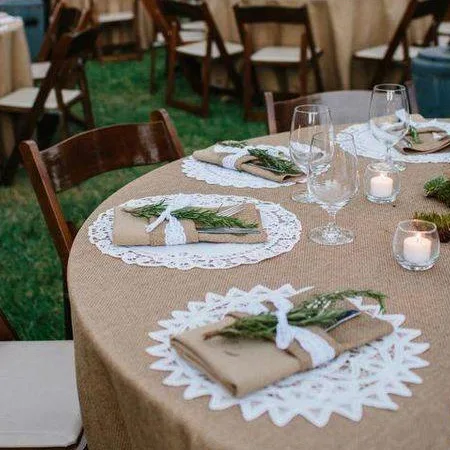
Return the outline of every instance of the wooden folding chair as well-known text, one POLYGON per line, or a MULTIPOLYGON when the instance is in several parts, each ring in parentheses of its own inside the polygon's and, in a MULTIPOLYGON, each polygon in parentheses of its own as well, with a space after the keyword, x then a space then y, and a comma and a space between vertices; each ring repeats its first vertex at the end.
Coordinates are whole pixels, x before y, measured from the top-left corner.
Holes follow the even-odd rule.
POLYGON ((3 425, 0 430, 0 450, 39 450, 86 450, 86 442, 83 436, 82 424, 75 377, 74 350, 73 341, 19 341, 18 336, 0 309, 0 352, 1 368, 0 399, 0 415, 3 425))
POLYGON ((74 7, 68 7, 64 1, 60 1, 55 6, 49 21, 49 25, 46 32, 39 51, 36 62, 31 65, 33 81, 42 81, 47 74, 50 64, 52 50, 63 34, 75 31, 76 30, 83 15, 81 11, 74 7))
MULTIPOLYGON (((159 48, 164 48, 170 39, 170 26, 164 17, 161 11, 160 5, 163 0, 142 0, 142 3, 153 21, 153 27, 149 50, 150 50, 150 92, 155 93, 157 89, 156 82, 156 50, 159 48)), ((206 25, 204 21, 189 21, 181 23, 180 36, 181 43, 190 43, 204 41, 205 35, 206 25)), ((166 56, 166 71, 168 65, 166 56)))
MULTIPOLYGON (((332 116, 333 124, 338 125, 342 125, 367 122, 369 117, 369 110, 372 91, 368 90, 355 90, 351 91, 336 91, 313 94, 293 99, 275 102, 272 92, 265 92, 266 113, 267 125, 269 134, 275 134, 283 132, 290 131, 293 113, 296 107, 300 105, 313 104, 323 104, 329 106, 332 116)), ((418 109, 416 99, 414 87, 411 82, 407 82, 407 86, 411 109, 411 113, 418 113, 418 109)))
MULTIPOLYGON (((159 110, 152 113, 150 123, 117 125, 88 131, 70 138, 52 147, 40 152, 35 141, 23 141, 20 146, 24 165, 30 178, 49 230, 62 264, 64 284, 66 282, 66 271, 70 250, 77 231, 72 223, 66 221, 55 193, 69 189, 96 175, 116 169, 176 160, 183 156, 183 150, 175 128, 165 110, 159 110)), ((66 327, 69 336, 71 336, 70 305, 65 284, 64 290, 66 327)))
POLYGON ((111 12, 99 12, 96 4, 96 0, 89 0, 89 4, 96 25, 100 27, 102 31, 97 42, 97 57, 101 62, 110 61, 142 60, 141 38, 139 26, 139 0, 133 0, 133 4, 132 9, 123 11, 111 12), (104 44, 104 34, 107 32, 113 32, 115 28, 119 32, 127 27, 132 29, 133 39, 129 42, 117 44, 104 44), (125 49, 128 51, 123 51, 125 49))
POLYGON ((299 83, 301 94, 306 95, 308 91, 307 81, 309 68, 312 68, 315 78, 317 91, 323 91, 323 83, 318 61, 323 52, 316 47, 306 5, 301 7, 263 6, 242 6, 236 3, 234 10, 237 24, 244 47, 244 84, 246 88, 244 92, 244 99, 245 119, 257 119, 261 116, 252 112, 252 101, 255 91, 259 90, 255 71, 256 67, 294 68, 298 71, 299 83), (299 25, 299 46, 270 46, 254 51, 252 40, 251 29, 254 25, 273 23, 283 25, 299 25))
POLYGON ((369 87, 383 82, 386 75, 391 68, 395 67, 399 67, 403 70, 402 82, 411 78, 410 69, 411 58, 415 58, 418 54, 421 48, 433 44, 438 45, 438 29, 441 22, 445 16, 448 6, 448 0, 410 0, 396 30, 389 43, 384 45, 363 49, 356 52, 353 56, 354 60, 378 62, 376 70, 369 87), (426 33, 422 41, 411 45, 409 44, 408 33, 411 24, 416 20, 425 18, 427 17, 431 19, 431 24, 426 33))
MULTIPOLYGON (((166 103, 171 106, 177 107, 202 116, 207 117, 209 113, 209 102, 211 67, 213 61, 220 61, 224 66, 234 87, 236 93, 240 95, 242 91, 242 83, 234 65, 234 58, 242 54, 243 47, 239 44, 224 41, 213 18, 206 2, 202 1, 189 3, 176 0, 162 1, 158 4, 160 12, 168 26, 167 30, 161 29, 167 42, 168 54, 168 77, 166 89, 166 103), (202 96, 201 105, 195 105, 175 98, 176 63, 185 59, 191 60, 182 65, 185 74, 196 92, 202 96), (184 42, 180 34, 182 21, 187 19, 194 22, 204 22, 206 26, 206 39, 198 42, 188 43, 184 42), (201 69, 201 84, 197 76, 192 71, 192 61, 199 62, 201 69)), ((143 2, 151 4, 147 0, 143 2)))
POLYGON ((62 120, 62 130, 65 137, 69 135, 69 120, 90 129, 95 127, 94 121, 86 76, 84 70, 84 58, 95 51, 95 42, 98 36, 99 29, 92 28, 82 32, 64 34, 52 53, 52 62, 47 74, 39 88, 35 87, 21 88, 0 98, 0 112, 18 115, 22 120, 16 120, 16 146, 11 155, 2 168, 1 181, 5 185, 11 183, 20 160, 18 148, 18 143, 22 140, 31 138, 40 118, 44 113, 60 111, 62 120), (62 89, 68 77, 75 73, 80 89, 62 89), (82 103, 84 119, 79 118, 69 110, 77 103, 82 103))

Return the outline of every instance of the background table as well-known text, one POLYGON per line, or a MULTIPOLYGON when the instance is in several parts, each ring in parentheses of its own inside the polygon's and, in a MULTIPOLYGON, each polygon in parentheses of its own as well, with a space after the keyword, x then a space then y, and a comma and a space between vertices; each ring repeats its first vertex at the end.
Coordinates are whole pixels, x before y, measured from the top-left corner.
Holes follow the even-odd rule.
MULTIPOLYGON (((448 294, 450 275, 450 245, 443 245, 439 263, 429 272, 415 273, 402 269, 392 257, 392 238, 398 221, 410 218, 416 210, 444 211, 444 207, 421 196, 424 181, 443 172, 444 164, 410 165, 402 176, 403 188, 396 205, 374 205, 363 199, 362 193, 338 215, 338 223, 356 231, 356 241, 351 245, 335 248, 316 245, 306 235, 312 227, 326 223, 327 215, 316 205, 298 205, 289 199, 294 188, 264 189, 241 189, 208 185, 182 175, 179 160, 146 175, 124 187, 101 205, 84 224, 73 245, 68 268, 68 279, 74 322, 77 375, 85 428, 91 450, 193 449, 198 450, 290 449, 407 450, 448 450, 450 410, 448 400, 450 396, 450 302, 448 294), (260 283, 273 289, 288 282, 295 287, 311 285, 324 292, 342 288, 372 288, 389 294, 388 312, 406 314, 406 326, 423 330, 422 340, 431 343, 431 349, 422 356, 432 365, 416 372, 425 380, 422 385, 412 385, 413 398, 394 397, 400 408, 397 412, 365 408, 363 420, 359 424, 334 415, 327 426, 320 430, 299 417, 283 428, 276 428, 266 416, 247 424, 236 407, 217 413, 208 409, 208 399, 182 400, 183 389, 166 387, 160 382, 167 374, 149 370, 151 359, 145 352, 146 347, 154 344, 148 337, 148 332, 160 329, 156 321, 168 318, 172 310, 185 309, 188 301, 203 300, 207 292, 224 293, 234 286, 247 290, 260 283), (258 264, 223 270, 195 270, 183 271, 164 268, 144 268, 104 255, 88 241, 87 229, 100 212, 131 199, 178 192, 244 195, 279 203, 299 216, 303 226, 303 237, 291 252, 258 264)), ((257 140, 264 143, 287 144, 287 133, 257 140)), ((361 173, 367 161, 361 160, 361 173)))
MULTIPOLYGON (((9 16, 0 14, 0 98, 20 88, 32 86, 31 64, 29 51, 22 20, 16 17, 13 22, 9 22, 9 16)), ((0 161, 10 154, 14 146, 14 126, 12 117, 7 114, 0 114, 0 161)))
MULTIPOLYGON (((393 2, 389 0, 307 0, 316 45, 324 50, 321 64, 326 90, 349 89, 351 85, 351 59, 354 52, 361 49, 387 43, 398 24, 409 0, 397 0, 393 2)), ((225 40, 240 41, 232 7, 240 0, 206 0, 225 40)), ((254 34, 254 44, 256 48, 266 45, 273 45, 274 39, 283 45, 299 45, 298 27, 285 26, 281 29, 270 25, 262 25, 254 34)), ((365 88, 371 77, 364 66, 358 65, 353 75, 354 87, 365 88)), ((276 90, 279 85, 273 71, 265 69, 261 74, 263 90, 276 90)), ((289 6, 305 4, 305 0, 241 0, 241 4, 280 4, 289 6)), ((423 38, 426 25, 423 21, 414 24, 411 38, 423 38)), ((298 80, 295 71, 289 75, 289 84, 293 89, 297 89, 298 80)), ((310 86, 315 86, 311 81, 310 86)))

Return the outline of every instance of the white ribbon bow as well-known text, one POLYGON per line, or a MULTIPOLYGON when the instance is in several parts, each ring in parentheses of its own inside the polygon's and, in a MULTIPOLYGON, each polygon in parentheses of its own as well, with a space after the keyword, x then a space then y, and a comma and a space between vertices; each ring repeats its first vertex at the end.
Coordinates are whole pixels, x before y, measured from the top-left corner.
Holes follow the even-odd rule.
POLYGON ((297 327, 293 326, 288 323, 287 315, 293 308, 292 302, 282 296, 269 294, 268 299, 278 310, 274 312, 278 321, 276 331, 276 345, 278 349, 285 350, 291 345, 294 340, 311 356, 313 368, 330 361, 335 358, 336 354, 334 349, 325 339, 303 327, 297 327))
POLYGON ((228 155, 222 161, 222 166, 229 169, 233 170, 237 170, 236 165, 237 161, 242 157, 249 155, 248 147, 243 148, 239 148, 220 144, 216 144, 213 150, 217 153, 227 153, 228 155))
POLYGON ((179 195, 170 200, 166 208, 157 219, 146 227, 146 232, 149 233, 155 230, 162 223, 167 220, 168 223, 165 229, 165 241, 166 245, 181 245, 186 244, 187 238, 181 223, 177 218, 172 215, 173 212, 184 207, 190 206, 190 197, 182 195, 179 195))

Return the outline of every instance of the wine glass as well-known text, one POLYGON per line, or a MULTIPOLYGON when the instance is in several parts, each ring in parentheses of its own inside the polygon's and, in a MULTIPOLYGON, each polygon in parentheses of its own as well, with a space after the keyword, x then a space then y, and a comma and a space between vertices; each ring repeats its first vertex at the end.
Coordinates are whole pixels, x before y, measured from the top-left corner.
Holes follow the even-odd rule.
MULTIPOLYGON (((290 150, 291 158, 295 165, 309 177, 309 171, 317 172, 325 169, 330 159, 330 155, 318 150, 311 152, 311 143, 314 135, 319 132, 323 132, 328 134, 333 133, 333 128, 330 111, 327 106, 319 104, 315 105, 311 104, 296 106, 292 118, 289 146, 290 150)), ((292 198, 294 201, 302 203, 312 203, 313 200, 308 190, 293 193, 292 198)))
POLYGON ((341 132, 338 143, 333 135, 320 133, 315 135, 312 141, 311 148, 322 148, 328 153, 332 155, 328 169, 319 173, 312 171, 308 179, 309 192, 320 206, 327 211, 331 219, 330 223, 312 230, 309 235, 314 242, 324 245, 341 245, 353 242, 354 238, 353 232, 338 227, 336 223, 336 215, 338 211, 348 204, 356 194, 359 186, 356 150, 353 135, 341 132))
POLYGON ((370 106, 369 121, 372 134, 378 141, 386 146, 386 152, 384 162, 387 166, 394 167, 400 171, 405 170, 405 164, 398 162, 394 163, 392 158, 391 149, 406 136, 409 130, 410 122, 410 111, 409 102, 405 86, 396 84, 380 84, 373 87, 370 106))

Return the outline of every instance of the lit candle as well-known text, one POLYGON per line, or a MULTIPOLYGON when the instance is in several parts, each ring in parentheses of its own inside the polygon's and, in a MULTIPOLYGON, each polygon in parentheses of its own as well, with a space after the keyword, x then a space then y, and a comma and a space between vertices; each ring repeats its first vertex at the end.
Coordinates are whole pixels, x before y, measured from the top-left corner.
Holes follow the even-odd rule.
POLYGON ((382 198, 387 198, 392 196, 393 192, 393 187, 394 183, 393 179, 389 177, 382 173, 378 176, 371 178, 370 183, 370 192, 373 197, 382 198))
POLYGON ((411 263, 419 265, 425 265, 430 261, 431 257, 431 250, 432 244, 431 240, 423 237, 419 231, 413 236, 405 239, 403 245, 403 252, 405 260, 411 263))

